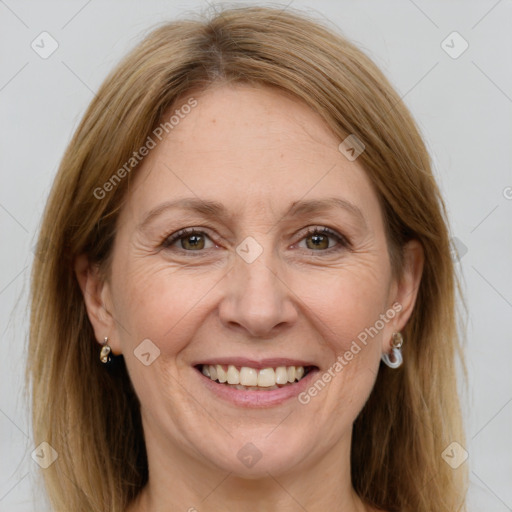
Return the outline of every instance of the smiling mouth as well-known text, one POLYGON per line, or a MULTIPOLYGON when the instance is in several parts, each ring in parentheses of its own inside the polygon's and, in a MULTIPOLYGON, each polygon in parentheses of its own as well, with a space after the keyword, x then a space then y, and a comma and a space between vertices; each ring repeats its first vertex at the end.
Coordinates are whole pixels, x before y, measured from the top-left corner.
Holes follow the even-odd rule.
POLYGON ((241 367, 233 365, 218 365, 199 364, 194 367, 212 381, 241 390, 256 391, 267 391, 293 385, 303 379, 307 374, 316 369, 316 366, 287 366, 271 367, 259 369, 243 366, 241 367))

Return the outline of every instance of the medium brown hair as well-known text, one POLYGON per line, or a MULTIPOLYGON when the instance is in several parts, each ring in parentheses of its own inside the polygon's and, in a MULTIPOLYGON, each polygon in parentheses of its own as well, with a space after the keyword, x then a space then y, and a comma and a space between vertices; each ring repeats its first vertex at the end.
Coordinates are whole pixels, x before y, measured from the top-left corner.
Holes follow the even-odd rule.
POLYGON ((384 216, 393 271, 400 276, 402 245, 411 238, 421 241, 426 258, 415 307, 404 331, 404 365, 396 371, 381 365, 374 389, 354 425, 351 458, 352 484, 362 499, 382 509, 405 512, 452 512, 464 508, 467 479, 465 465, 455 470, 442 460, 442 451, 453 441, 464 442, 455 366, 458 355, 463 363, 456 323, 455 296, 458 285, 450 252, 449 230, 445 207, 431 169, 431 161, 413 118, 382 72, 361 50, 331 29, 297 11, 255 7, 229 8, 206 18, 174 21, 154 29, 107 77, 88 108, 63 157, 45 211, 39 238, 39 256, 33 266, 31 296, 31 324, 27 373, 33 394, 33 427, 36 445, 46 440, 59 454, 58 460, 44 472, 46 488, 55 510, 79 512, 122 512, 148 481, 148 469, 139 405, 121 356, 111 372, 99 363, 99 351, 74 271, 75 258, 82 254, 106 269, 116 231, 116 221, 137 166, 99 200, 94 193, 142 147, 169 108, 180 100, 215 83, 234 82, 280 88, 310 105, 341 140, 353 133, 366 145, 358 159, 376 189, 384 216))

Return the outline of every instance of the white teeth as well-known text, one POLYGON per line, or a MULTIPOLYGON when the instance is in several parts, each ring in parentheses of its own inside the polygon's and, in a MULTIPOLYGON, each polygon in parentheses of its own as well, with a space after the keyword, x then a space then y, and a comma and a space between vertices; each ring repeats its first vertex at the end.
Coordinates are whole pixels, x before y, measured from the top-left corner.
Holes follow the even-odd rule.
POLYGON ((268 387, 272 386, 276 384, 276 379, 275 372, 273 368, 264 368, 259 371, 258 376, 258 387, 268 387))
POLYGON ((227 376, 227 382, 230 384, 240 384, 240 373, 233 365, 229 365, 228 367, 227 376))
POLYGON ((286 384, 288 381, 287 371, 286 367, 277 367, 275 371, 275 380, 276 384, 286 384))
POLYGON ((256 369, 247 367, 242 367, 240 371, 240 383, 245 386, 258 386, 258 373, 256 369))
POLYGON ((217 380, 221 383, 225 383, 228 381, 228 377, 227 373, 221 365, 216 365, 217 376, 217 380))
POLYGON ((227 365, 227 371, 223 365, 202 365, 202 373, 213 381, 217 380, 222 383, 238 389, 251 390, 258 390, 262 388, 268 390, 273 389, 277 389, 279 384, 281 386, 301 380, 304 376, 306 370, 301 366, 291 366, 287 367, 283 366, 275 368, 266 368, 258 370, 254 368, 246 367, 241 367, 239 371, 234 365, 227 365))
MULTIPOLYGON (((227 386, 235 388, 239 390, 259 391, 263 390, 261 388, 257 386, 251 386, 235 385, 227 384, 227 386)), ((266 388, 263 389, 267 390, 271 390, 278 389, 280 388, 276 385, 266 388)))

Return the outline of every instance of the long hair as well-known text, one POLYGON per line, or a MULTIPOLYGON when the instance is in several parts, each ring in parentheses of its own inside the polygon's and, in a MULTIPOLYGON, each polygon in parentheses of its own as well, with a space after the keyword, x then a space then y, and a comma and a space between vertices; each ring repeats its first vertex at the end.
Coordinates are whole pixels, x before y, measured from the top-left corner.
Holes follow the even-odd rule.
POLYGON ((377 191, 384 216, 393 275, 400 276, 403 244, 413 237, 421 242, 426 257, 415 307, 404 331, 404 365, 396 371, 381 365, 374 389, 355 422, 352 436, 351 469, 353 487, 364 501, 382 509, 404 512, 451 512, 464 509, 467 484, 466 464, 454 470, 442 458, 443 451, 453 440, 465 445, 456 376, 457 360, 465 370, 457 324, 456 293, 460 289, 450 252, 449 225, 445 207, 432 172, 430 158, 414 119, 384 75, 362 51, 333 30, 297 11, 258 7, 240 7, 202 17, 165 23, 152 30, 121 62, 105 80, 87 110, 63 157, 44 214, 31 281, 31 319, 27 383, 31 386, 35 444, 46 441, 58 452, 58 460, 43 472, 46 488, 54 509, 78 512, 122 512, 148 481, 148 469, 139 405, 121 356, 114 369, 107 372, 98 359, 98 348, 74 271, 74 260, 82 253, 108 273, 109 259, 116 231, 116 220, 139 164, 130 160, 171 109, 213 83, 236 82, 280 88, 311 106, 341 140, 352 134, 365 143, 365 150, 358 158, 377 191), (124 178, 111 181, 114 174, 124 178))

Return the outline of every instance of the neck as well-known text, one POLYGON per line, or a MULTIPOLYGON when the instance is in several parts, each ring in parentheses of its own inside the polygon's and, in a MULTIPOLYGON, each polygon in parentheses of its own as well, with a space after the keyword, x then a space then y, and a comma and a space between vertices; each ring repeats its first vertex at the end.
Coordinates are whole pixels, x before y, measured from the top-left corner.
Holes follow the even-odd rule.
POLYGON ((264 512, 269 510, 318 512, 327 510, 345 512, 365 512, 369 511, 352 488, 350 474, 350 446, 351 434, 316 460, 311 460, 306 457, 294 469, 269 471, 259 478, 243 478, 231 472, 224 471, 198 458, 197 454, 185 453, 177 444, 166 443, 164 451, 160 442, 151 442, 152 436, 146 436, 149 468, 149 481, 136 500, 132 503, 127 512, 166 512, 170 510, 181 510, 189 512, 217 512, 221 510, 243 510, 247 512, 264 512))

